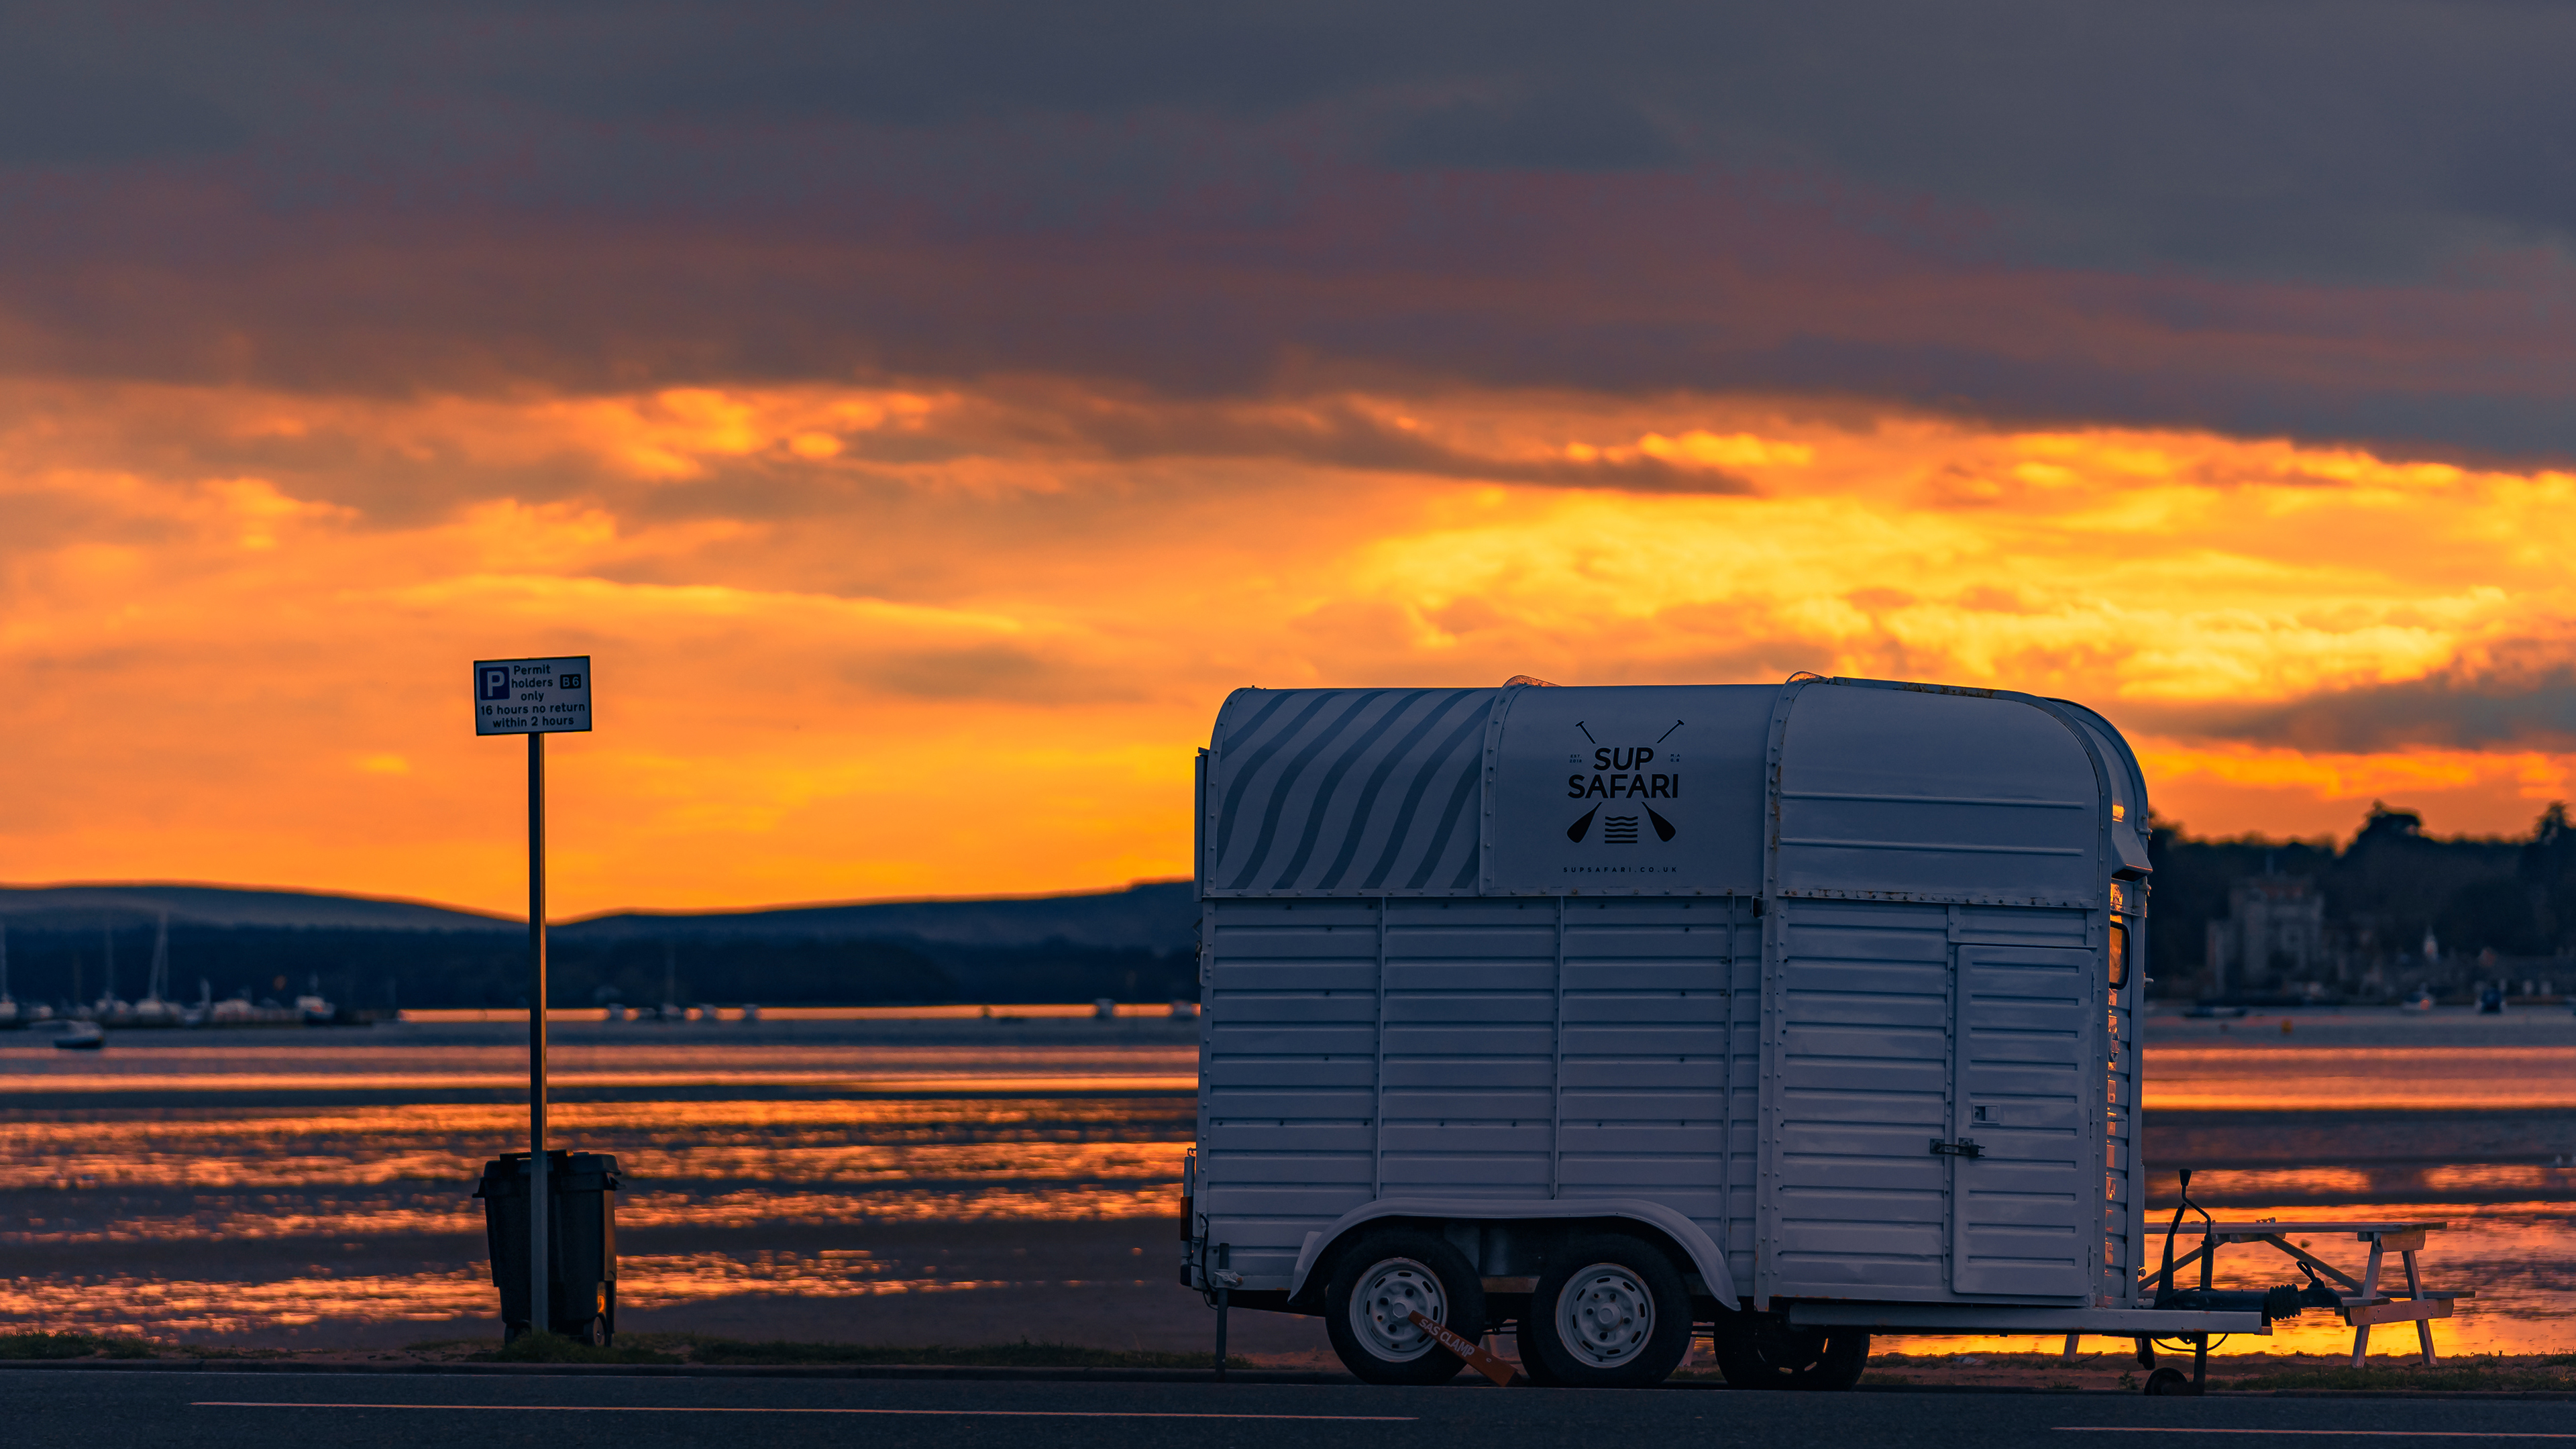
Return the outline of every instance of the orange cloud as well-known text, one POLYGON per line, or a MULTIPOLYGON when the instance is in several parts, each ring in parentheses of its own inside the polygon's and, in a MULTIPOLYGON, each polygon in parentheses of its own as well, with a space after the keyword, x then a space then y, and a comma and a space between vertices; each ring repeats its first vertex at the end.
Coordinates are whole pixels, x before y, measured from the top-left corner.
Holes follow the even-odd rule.
POLYGON ((469 735, 464 664, 479 655, 588 652, 597 657, 600 731, 555 745, 557 892, 565 910, 1071 888, 1186 872, 1189 761, 1225 691, 1241 684, 1492 682, 1523 671, 1571 683, 1774 680, 1795 669, 2001 684, 2095 703, 2140 738, 2160 810, 2203 831, 2348 829, 2370 797, 2426 807, 2434 829, 2512 830, 2566 786, 2568 741, 2512 736, 2306 751, 2245 723, 2252 711, 2441 682, 2433 707, 2471 709, 2500 659, 2529 679, 2575 664, 2576 595, 2558 562, 2576 542, 2576 477, 2549 471, 2480 470, 2188 432, 2012 430, 1782 399, 1476 392, 1332 393, 1217 405, 1006 379, 984 385, 709 387, 589 397, 357 398, 59 383, 0 388, 0 799, 0 878, 226 878, 511 905, 519 888, 515 748, 469 735), (1718 474, 1722 491, 1676 491, 1672 479, 1718 474))

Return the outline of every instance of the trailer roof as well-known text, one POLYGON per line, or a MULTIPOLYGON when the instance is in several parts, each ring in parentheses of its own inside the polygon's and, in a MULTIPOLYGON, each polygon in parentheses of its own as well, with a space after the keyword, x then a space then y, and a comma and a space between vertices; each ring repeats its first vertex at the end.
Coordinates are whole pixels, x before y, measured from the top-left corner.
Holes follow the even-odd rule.
POLYGON ((2005 692, 1801 677, 1784 685, 1237 690, 1219 711, 1203 781, 1198 877, 1209 896, 1440 896, 1620 894, 1784 894, 2069 904, 2098 898, 2106 870, 2144 871, 2146 804, 2136 760, 2109 724, 2087 709, 2005 692))

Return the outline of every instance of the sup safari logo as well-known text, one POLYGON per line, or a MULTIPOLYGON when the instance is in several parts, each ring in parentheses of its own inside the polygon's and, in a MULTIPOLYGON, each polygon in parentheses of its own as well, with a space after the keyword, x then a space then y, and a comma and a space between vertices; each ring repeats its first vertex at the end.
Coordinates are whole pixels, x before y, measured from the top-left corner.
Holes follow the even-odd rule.
POLYGON ((1602 846, 1639 845, 1647 828, 1660 842, 1671 842, 1676 837, 1676 826, 1649 801, 1680 799, 1682 783, 1679 753, 1658 753, 1664 741, 1685 722, 1677 719, 1650 744, 1606 745, 1599 742, 1581 720, 1574 723, 1592 749, 1588 757, 1582 752, 1570 753, 1568 762, 1581 768, 1567 777, 1568 799, 1597 800, 1565 829, 1568 840, 1582 845, 1599 824, 1598 840, 1602 846))

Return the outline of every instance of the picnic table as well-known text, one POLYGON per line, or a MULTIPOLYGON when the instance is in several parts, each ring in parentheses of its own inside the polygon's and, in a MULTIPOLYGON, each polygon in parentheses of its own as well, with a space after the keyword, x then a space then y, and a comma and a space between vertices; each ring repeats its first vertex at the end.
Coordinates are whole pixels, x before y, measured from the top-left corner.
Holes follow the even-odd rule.
POLYGON ((2161 1266, 2141 1279, 2141 1292, 2151 1297, 2174 1284, 2168 1279, 2196 1261, 2200 1266, 2200 1287, 2208 1288, 2217 1249, 2235 1243, 2262 1243, 2311 1268, 2343 1288, 2339 1313, 2354 1329, 2353 1366, 2362 1367, 2372 1326, 2384 1323, 2414 1322, 2423 1363, 2433 1365, 2435 1356, 2429 1320, 2453 1316, 2455 1301, 2475 1297, 2474 1290, 2432 1291, 2423 1287, 2417 1259, 2430 1233, 2448 1226, 2440 1221, 2289 1221, 2215 1222, 2206 1220, 2197 1224, 2147 1226, 2148 1234, 2203 1237, 2203 1242, 2165 1268, 2161 1266), (2328 1236, 2348 1233, 2369 1246, 2366 1264, 2358 1281, 2290 1240, 2294 1235, 2328 1236), (2381 1284, 2384 1255, 2393 1251, 2400 1256, 2406 1280, 2403 1295, 2381 1284))

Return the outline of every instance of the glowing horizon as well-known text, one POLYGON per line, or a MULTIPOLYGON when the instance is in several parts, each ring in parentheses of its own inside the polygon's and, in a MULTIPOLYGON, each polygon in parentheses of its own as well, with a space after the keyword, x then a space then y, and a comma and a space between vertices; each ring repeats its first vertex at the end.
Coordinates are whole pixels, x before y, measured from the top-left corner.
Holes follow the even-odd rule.
POLYGON ((2175 430, 2021 429, 1801 398, 1358 388, 1215 404, 1057 383, 682 388, 604 395, 362 397, 59 381, 0 386, 0 492, 34 521, 9 548, 13 602, 0 641, 20 685, 8 705, 0 880, 189 880, 417 898, 510 914, 520 902, 519 745, 471 737, 466 664, 476 656, 593 654, 600 729, 550 746, 558 913, 1108 889, 1187 874, 1190 761, 1227 689, 1246 684, 1773 682, 1796 670, 2009 687, 2086 701, 2123 726, 2147 764, 2157 813, 2202 835, 2348 836, 2373 798, 2422 811, 2436 833, 2516 833, 2567 788, 2572 756, 2545 726, 2575 598, 2557 563, 2576 532, 2576 475, 2384 459, 2370 452, 2175 430))

